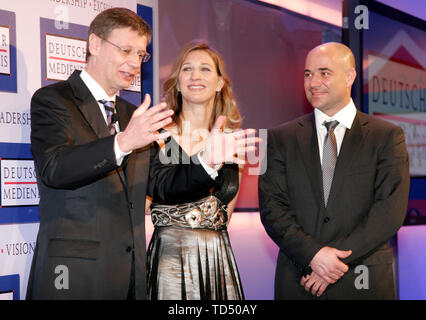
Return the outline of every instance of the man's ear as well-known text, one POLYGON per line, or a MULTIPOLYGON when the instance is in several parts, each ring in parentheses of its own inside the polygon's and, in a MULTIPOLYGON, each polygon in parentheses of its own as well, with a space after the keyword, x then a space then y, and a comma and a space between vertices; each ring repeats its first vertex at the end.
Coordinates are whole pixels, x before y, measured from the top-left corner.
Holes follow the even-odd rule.
POLYGON ((96 34, 92 33, 89 37, 89 49, 90 53, 92 56, 96 56, 99 55, 101 44, 102 39, 98 36, 96 34))
POLYGON ((347 73, 347 79, 346 77, 347 84, 346 84, 348 88, 351 88, 355 80, 356 76, 356 72, 354 68, 351 68, 347 73))

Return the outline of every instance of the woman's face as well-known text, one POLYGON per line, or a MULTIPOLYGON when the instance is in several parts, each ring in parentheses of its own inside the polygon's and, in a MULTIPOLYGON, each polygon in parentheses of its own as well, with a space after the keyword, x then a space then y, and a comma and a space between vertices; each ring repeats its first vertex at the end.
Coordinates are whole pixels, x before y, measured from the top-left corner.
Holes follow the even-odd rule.
POLYGON ((181 90, 183 104, 201 104, 208 105, 209 103, 213 104, 216 93, 222 89, 223 85, 223 79, 218 75, 214 61, 206 51, 200 50, 196 50, 188 53, 183 62, 178 78, 178 90, 181 90))

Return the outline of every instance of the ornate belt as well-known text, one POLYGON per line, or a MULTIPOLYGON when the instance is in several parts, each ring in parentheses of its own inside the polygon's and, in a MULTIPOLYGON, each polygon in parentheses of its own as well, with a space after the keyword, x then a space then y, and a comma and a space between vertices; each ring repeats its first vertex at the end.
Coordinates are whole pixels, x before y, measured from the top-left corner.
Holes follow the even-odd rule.
POLYGON ((153 203, 151 206, 151 215, 152 221, 155 227, 170 226, 176 226, 195 229, 200 229, 219 230, 226 229, 226 224, 228 217, 227 206, 222 204, 220 200, 212 195, 197 201, 183 204, 171 205, 164 205, 153 203))

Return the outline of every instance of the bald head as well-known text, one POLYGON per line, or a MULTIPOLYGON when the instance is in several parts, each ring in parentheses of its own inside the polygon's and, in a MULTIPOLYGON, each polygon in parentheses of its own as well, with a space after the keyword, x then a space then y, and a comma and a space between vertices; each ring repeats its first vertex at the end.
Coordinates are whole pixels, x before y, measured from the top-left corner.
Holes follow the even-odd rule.
POLYGON ((308 53, 305 63, 305 79, 304 83, 306 96, 311 105, 329 115, 332 116, 348 104, 350 100, 351 88, 356 76, 354 55, 348 47, 340 43, 330 42, 318 46, 314 48, 308 53))
POLYGON ((329 42, 320 45, 312 49, 308 54, 308 55, 315 53, 320 52, 327 55, 335 61, 340 63, 346 67, 345 69, 354 68, 355 70, 355 58, 350 48, 343 44, 335 42, 329 42))

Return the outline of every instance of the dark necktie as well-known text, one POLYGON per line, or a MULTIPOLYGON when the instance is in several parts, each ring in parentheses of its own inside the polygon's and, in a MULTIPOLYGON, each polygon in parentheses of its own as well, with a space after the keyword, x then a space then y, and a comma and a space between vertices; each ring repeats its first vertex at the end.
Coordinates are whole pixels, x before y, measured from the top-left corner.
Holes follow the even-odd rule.
POLYGON ((331 187, 333 179, 335 167, 337 159, 337 145, 335 136, 334 131, 339 122, 335 120, 334 121, 324 122, 323 125, 327 128, 327 133, 324 141, 323 150, 323 161, 322 165, 323 181, 324 199, 325 207, 327 207, 328 200, 331 187))
POLYGON ((103 104, 106 112, 107 117, 107 121, 108 129, 111 135, 115 134, 116 133, 116 129, 115 125, 116 119, 114 108, 114 102, 112 101, 107 101, 102 99, 98 101, 103 104))

